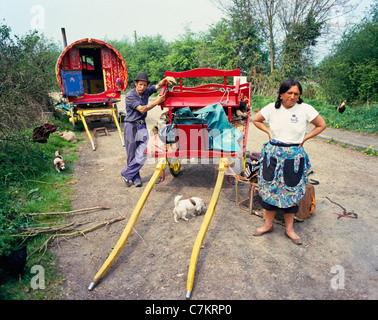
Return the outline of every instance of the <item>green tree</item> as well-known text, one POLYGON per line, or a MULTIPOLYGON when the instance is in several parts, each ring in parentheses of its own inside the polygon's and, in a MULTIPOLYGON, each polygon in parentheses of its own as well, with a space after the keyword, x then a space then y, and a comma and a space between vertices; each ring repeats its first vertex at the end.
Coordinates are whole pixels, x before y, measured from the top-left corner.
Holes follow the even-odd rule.
POLYGON ((119 40, 115 40, 105 39, 104 41, 110 44, 116 49, 118 50, 121 55, 124 59, 127 67, 128 75, 128 87, 132 87, 134 78, 137 74, 139 68, 136 62, 137 52, 136 52, 134 44, 126 37, 122 38, 124 39, 119 40))
MULTIPOLYGON (((340 17, 340 11, 336 9, 341 7, 344 15, 354 10, 355 6, 351 5, 351 0, 294 0, 290 1, 284 0, 214 0, 214 3, 230 18, 242 26, 242 31, 245 31, 248 26, 255 28, 262 37, 264 45, 259 48, 269 48, 264 54, 269 56, 270 64, 269 72, 275 78, 275 70, 278 65, 282 65, 287 63, 288 52, 295 51, 295 54, 301 53, 299 59, 303 60, 304 56, 308 60, 310 56, 309 51, 303 48, 304 43, 301 39, 299 43, 293 43, 297 36, 299 29, 309 30, 310 25, 314 26, 319 25, 323 27, 317 30, 322 32, 327 29, 327 25, 335 16, 340 17), (284 63, 280 58, 285 59, 284 63)), ((312 32, 312 37, 316 34, 312 32)))
POLYGON ((238 59, 239 67, 243 73, 252 78, 257 69, 264 69, 264 57, 267 56, 263 53, 262 46, 263 41, 260 35, 261 23, 253 14, 251 10, 246 13, 242 10, 237 10, 231 14, 229 22, 235 45, 235 48, 238 54, 238 59))
POLYGON ((377 2, 371 8, 367 16, 358 24, 345 32, 340 42, 334 46, 332 54, 324 59, 320 65, 320 82, 330 101, 336 103, 345 100, 351 101, 360 100, 368 102, 374 102, 378 101, 378 21, 378 5, 377 2))
POLYGON ((170 53, 168 57, 168 65, 173 69, 170 71, 184 71, 196 68, 198 68, 199 64, 198 57, 198 48, 200 44, 200 41, 197 35, 191 31, 189 27, 187 27, 184 34, 180 35, 178 40, 171 43, 170 48, 170 53))
POLYGON ((160 35, 138 37, 135 32, 133 44, 129 39, 125 38, 120 41, 116 40, 105 40, 110 44, 114 46, 120 53, 124 59, 128 70, 128 87, 131 88, 134 86, 134 80, 139 72, 145 72, 149 75, 149 79, 152 83, 156 83, 161 80, 164 75, 165 70, 167 70, 167 57, 170 51, 170 44, 160 35))
POLYGON ((135 46, 135 50, 136 54, 135 58, 135 62, 138 69, 137 69, 135 74, 128 74, 134 79, 138 73, 142 71, 147 73, 151 82, 156 83, 164 77, 164 73, 167 68, 167 59, 169 52, 169 44, 160 34, 155 36, 145 36, 137 39, 135 46))
POLYGON ((281 62, 281 71, 285 78, 300 78, 310 73, 309 69, 312 65, 312 58, 310 48, 316 45, 317 41, 315 40, 321 35, 320 31, 324 22, 317 22, 311 10, 303 22, 291 22, 287 28, 288 32, 284 41, 281 62))
POLYGON ((210 26, 209 30, 201 36, 201 43, 198 47, 199 61, 199 66, 201 67, 225 70, 234 69, 240 66, 240 58, 237 49, 237 45, 228 21, 224 19, 210 26))

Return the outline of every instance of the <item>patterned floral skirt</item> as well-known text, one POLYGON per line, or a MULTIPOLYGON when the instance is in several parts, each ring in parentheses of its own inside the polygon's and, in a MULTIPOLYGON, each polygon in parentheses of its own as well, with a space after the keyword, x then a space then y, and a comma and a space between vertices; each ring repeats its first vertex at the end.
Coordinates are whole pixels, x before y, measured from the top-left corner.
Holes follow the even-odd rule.
POLYGON ((287 208, 297 206, 302 198, 305 194, 306 186, 308 182, 308 173, 311 167, 310 161, 308 155, 302 147, 294 146, 282 146, 272 142, 268 142, 263 145, 261 153, 262 165, 260 165, 258 178, 259 194, 263 201, 270 205, 280 208, 287 208))

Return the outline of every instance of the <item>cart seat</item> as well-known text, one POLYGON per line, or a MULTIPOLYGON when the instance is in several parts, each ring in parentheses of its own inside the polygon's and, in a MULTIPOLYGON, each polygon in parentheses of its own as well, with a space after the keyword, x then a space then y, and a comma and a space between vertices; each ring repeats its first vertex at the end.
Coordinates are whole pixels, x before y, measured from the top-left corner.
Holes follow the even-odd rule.
POLYGON ((194 94, 190 92, 167 92, 164 103, 164 107, 169 108, 179 108, 184 107, 201 108, 213 104, 221 102, 226 107, 239 107, 239 101, 238 96, 232 95, 230 94, 228 95, 221 91, 217 91, 210 94, 197 92, 194 94))
POLYGON ((212 104, 221 103, 228 108, 227 114, 230 122, 231 120, 232 108, 238 107, 241 100, 240 79, 237 79, 235 87, 227 84, 227 77, 239 77, 242 72, 238 69, 227 71, 203 68, 180 72, 165 71, 165 76, 171 76, 179 79, 179 85, 174 87, 169 91, 167 85, 163 87, 162 94, 165 94, 165 101, 161 104, 161 108, 168 108, 171 116, 171 112, 172 108, 180 108, 184 107, 201 108, 212 104), (183 86, 183 79, 188 78, 213 78, 216 77, 223 77, 223 84, 218 84, 214 83, 202 85, 195 87, 187 87, 183 86))

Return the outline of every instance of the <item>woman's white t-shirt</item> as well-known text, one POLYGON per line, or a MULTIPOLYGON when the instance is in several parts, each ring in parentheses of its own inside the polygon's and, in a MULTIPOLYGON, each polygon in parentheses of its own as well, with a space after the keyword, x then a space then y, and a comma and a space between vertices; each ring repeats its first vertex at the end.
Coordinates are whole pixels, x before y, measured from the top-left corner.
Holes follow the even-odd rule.
POLYGON ((301 144, 306 133, 307 123, 315 119, 319 114, 317 110, 310 105, 306 104, 307 103, 296 104, 289 109, 287 109, 281 105, 279 109, 275 109, 275 103, 271 103, 262 109, 261 113, 265 120, 269 124, 271 132, 271 138, 288 144, 301 144))

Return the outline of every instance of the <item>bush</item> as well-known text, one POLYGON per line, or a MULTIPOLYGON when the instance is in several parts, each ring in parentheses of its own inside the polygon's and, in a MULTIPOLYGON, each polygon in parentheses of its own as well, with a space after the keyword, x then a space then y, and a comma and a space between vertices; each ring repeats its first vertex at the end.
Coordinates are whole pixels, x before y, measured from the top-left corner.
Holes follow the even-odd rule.
POLYGON ((11 137, 22 128, 28 128, 41 118, 43 112, 48 111, 52 107, 52 103, 48 93, 57 87, 57 83, 55 75, 55 64, 60 52, 54 43, 50 42, 36 32, 32 32, 22 37, 15 36, 15 42, 11 37, 11 29, 5 25, 0 25, 0 107, 1 111, 0 116, 0 139, 7 139, 11 137))
MULTIPOLYGON (((53 166, 54 154, 56 150, 62 151, 67 148, 73 148, 70 143, 55 135, 51 135, 47 144, 32 143, 30 138, 32 133, 31 129, 19 133, 22 134, 23 144, 19 141, 6 141, 6 151, 0 150, 0 255, 7 252, 11 249, 17 249, 18 243, 18 239, 11 236, 26 227, 33 221, 24 214, 33 211, 41 212, 48 211, 58 211, 70 209, 70 203, 69 199, 61 199, 61 190, 57 190, 57 186, 63 187, 65 182, 72 177, 68 175, 58 175, 53 166)), ((72 155, 64 158, 70 161, 74 160, 76 156, 72 155)), ((0 146, 3 147, 3 142, 0 146)))
POLYGON ((378 133, 378 124, 376 120, 378 117, 378 105, 366 106, 352 107, 348 105, 343 115, 336 111, 336 106, 320 100, 312 100, 304 99, 304 102, 310 104, 318 110, 320 114, 325 120, 328 127, 337 128, 364 133, 374 134, 378 133))
POLYGON ((320 83, 327 95, 328 100, 332 103, 339 103, 345 99, 349 102, 358 101, 373 103, 378 101, 378 62, 377 58, 378 54, 378 4, 374 5, 370 13, 370 17, 365 18, 361 23, 355 26, 346 32, 340 42, 335 46, 333 54, 325 59, 320 65, 319 69, 320 73, 320 83))
POLYGON ((260 109, 264 107, 270 103, 276 101, 274 98, 269 97, 261 95, 253 95, 252 97, 251 106, 252 110, 260 109))
MULTIPOLYGON (((307 99, 303 97, 304 102, 313 106, 320 114, 324 119, 326 121, 327 127, 337 128, 364 133, 374 134, 378 133, 378 124, 376 120, 378 117, 378 105, 353 107, 347 105, 346 110, 342 115, 336 110, 336 106, 328 103, 324 100, 318 99, 307 99)), ((251 103, 252 109, 257 111, 264 107, 268 104, 275 101, 275 98, 259 95, 253 95, 251 103)))
POLYGON ((7 26, 0 23, 0 155, 0 255, 12 249, 17 249, 18 239, 10 236, 27 225, 29 221, 26 216, 22 214, 25 204, 30 200, 38 199, 37 193, 41 194, 43 182, 37 186, 31 181, 42 180, 48 177, 50 172, 54 173, 52 165, 55 149, 64 147, 57 137, 50 136, 49 143, 45 145, 37 144, 32 142, 32 128, 38 125, 45 111, 53 106, 48 93, 58 87, 55 75, 55 64, 59 54, 57 46, 34 31, 22 37, 11 37, 11 29, 7 26))

